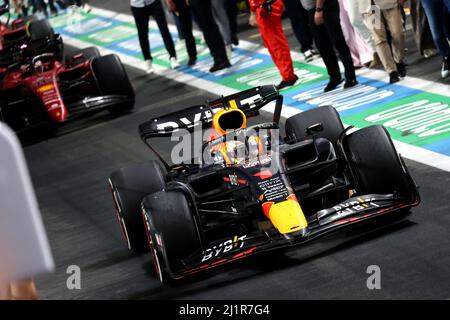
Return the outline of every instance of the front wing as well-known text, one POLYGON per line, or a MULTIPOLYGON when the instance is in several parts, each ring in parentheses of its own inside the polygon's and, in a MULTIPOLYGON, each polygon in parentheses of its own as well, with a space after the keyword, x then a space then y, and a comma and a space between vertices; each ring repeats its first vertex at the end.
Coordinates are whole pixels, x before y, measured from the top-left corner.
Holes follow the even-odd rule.
MULTIPOLYGON (((309 219, 310 229, 306 236, 296 235, 287 236, 279 234, 275 229, 254 232, 246 235, 237 235, 232 238, 222 239, 208 245, 206 249, 200 250, 191 256, 182 261, 186 269, 178 274, 170 274, 175 279, 180 279, 186 276, 223 265, 227 263, 251 256, 258 253, 266 252, 272 250, 299 246, 308 244, 322 237, 341 230, 348 228, 365 225, 366 223, 382 217, 392 216, 392 218, 402 218, 409 209, 419 204, 420 200, 418 197, 413 204, 399 201, 394 195, 368 195, 364 197, 356 198, 359 203, 358 210, 353 210, 346 208, 342 208, 345 210, 335 210, 338 206, 320 211, 309 219), (369 205, 370 202, 378 204, 376 205, 369 205)), ((352 206, 352 198, 342 204, 349 204, 350 209, 352 206)))
POLYGON ((119 108, 124 104, 130 103, 134 103, 134 98, 129 97, 121 95, 105 95, 103 96, 87 97, 81 100, 66 105, 69 115, 69 120, 70 120, 87 113, 98 111, 113 107, 117 107, 119 108))

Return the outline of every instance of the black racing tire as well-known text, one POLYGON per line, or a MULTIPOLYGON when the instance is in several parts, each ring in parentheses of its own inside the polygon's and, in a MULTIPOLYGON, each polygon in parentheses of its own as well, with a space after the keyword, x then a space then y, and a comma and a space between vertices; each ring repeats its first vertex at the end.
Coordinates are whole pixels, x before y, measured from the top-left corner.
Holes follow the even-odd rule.
POLYGON ((51 36, 55 34, 54 30, 48 20, 33 20, 35 21, 31 21, 29 27, 29 31, 31 36, 31 40, 36 40, 51 36))
POLYGON ((148 250, 148 243, 145 228, 142 217, 141 208, 142 200, 148 195, 164 189, 166 184, 166 172, 157 161, 150 161, 131 165, 121 169, 111 174, 109 178, 109 183, 119 223, 128 246, 131 251, 138 253, 148 250))
POLYGON ((116 115, 120 115, 129 111, 133 108, 135 95, 134 90, 126 71, 119 58, 117 55, 111 54, 94 59, 92 63, 92 69, 98 85, 99 90, 102 95, 122 95, 127 97, 127 101, 119 105, 112 106, 108 108, 111 114, 116 115))
POLYGON ((307 129, 313 125, 321 123, 324 130, 313 135, 316 137, 328 139, 336 149, 338 139, 344 129, 341 119, 336 109, 331 106, 322 106, 301 113, 293 116, 287 119, 285 127, 287 140, 301 139, 307 136, 307 129))
POLYGON ((344 148, 357 185, 357 192, 360 194, 390 194, 394 193, 403 198, 413 202, 416 198, 416 188, 408 172, 396 150, 391 138, 386 129, 382 126, 377 125, 364 128, 352 133, 345 138, 344 148))
POLYGON ((168 190, 154 193, 146 197, 143 202, 143 213, 148 238, 154 259, 156 269, 161 282, 169 282, 184 269, 181 259, 188 257, 201 248, 201 243, 194 217, 192 203, 185 193, 179 190, 168 190))
POLYGON ((89 60, 96 58, 101 57, 101 53, 97 47, 88 47, 83 49, 79 50, 72 54, 68 55, 65 56, 65 64, 70 64, 74 61, 73 60, 72 58, 76 55, 83 54, 83 58, 78 60, 80 63, 89 60))

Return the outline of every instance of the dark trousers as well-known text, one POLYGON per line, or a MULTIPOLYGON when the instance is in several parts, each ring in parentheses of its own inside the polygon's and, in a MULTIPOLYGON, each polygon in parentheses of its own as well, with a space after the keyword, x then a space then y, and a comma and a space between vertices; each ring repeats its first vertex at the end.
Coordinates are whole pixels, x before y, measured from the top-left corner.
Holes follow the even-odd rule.
POLYGON ((212 13, 212 9, 210 0, 191 0, 191 7, 195 13, 201 28, 204 34, 205 41, 214 60, 214 64, 222 63, 228 61, 226 53, 224 41, 217 25, 215 21, 212 13))
POLYGON ((171 35, 169 31, 167 22, 166 18, 161 1, 158 0, 150 5, 142 8, 131 7, 132 13, 134 17, 138 32, 139 41, 143 55, 145 60, 151 60, 152 58, 150 50, 149 33, 149 20, 151 15, 155 19, 159 29, 165 45, 166 49, 171 57, 176 57, 176 53, 174 43, 171 35))
MULTIPOLYGON (((45 14, 48 14, 47 9, 47 5, 44 0, 34 0, 30 1, 30 3, 33 7, 34 12, 41 10, 45 12, 45 14)), ((50 10, 52 13, 57 11, 56 7, 55 6, 55 2, 57 2, 62 9, 65 9, 67 7, 64 1, 60 0, 48 0, 48 6, 50 9, 50 10)))
POLYGON ((292 28, 296 37, 299 42, 301 46, 301 53, 311 49, 313 45, 313 38, 311 30, 309 23, 308 12, 303 7, 299 0, 283 0, 284 5, 286 9, 286 12, 291 22, 292 28))
POLYGON ((197 55, 196 44, 195 39, 193 35, 192 28, 192 14, 189 6, 186 4, 185 0, 173 0, 174 3, 177 9, 178 19, 186 45, 186 47, 188 54, 191 59, 196 59, 197 55))
POLYGON ((238 42, 237 31, 238 33, 237 26, 237 21, 238 11, 237 4, 236 0, 226 0, 226 8, 229 21, 232 41, 235 44, 239 43, 238 42))
POLYGON ((309 10, 308 12, 310 24, 318 51, 319 51, 326 66, 329 75, 331 79, 336 81, 341 79, 341 75, 337 57, 334 49, 335 47, 338 52, 345 69, 345 79, 350 80, 356 78, 355 71, 351 54, 344 37, 340 22, 340 11, 338 3, 333 1, 333 5, 328 5, 324 10, 324 24, 320 26, 317 26, 314 21, 315 9, 309 10))
POLYGON ((421 2, 427 16, 433 38, 439 53, 442 57, 446 57, 450 56, 450 47, 447 41, 446 18, 446 12, 448 18, 448 12, 450 12, 450 0, 422 0, 421 2))

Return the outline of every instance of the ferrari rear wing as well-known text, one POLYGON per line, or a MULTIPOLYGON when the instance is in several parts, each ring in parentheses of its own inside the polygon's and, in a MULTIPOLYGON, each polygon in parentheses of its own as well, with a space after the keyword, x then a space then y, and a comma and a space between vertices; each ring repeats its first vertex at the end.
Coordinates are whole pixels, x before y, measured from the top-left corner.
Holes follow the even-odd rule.
POLYGON ((203 105, 199 105, 190 107, 181 111, 173 112, 145 122, 139 126, 139 131, 141 138, 145 141, 151 138, 170 136, 172 133, 182 129, 193 132, 196 127, 200 125, 204 128, 211 127, 214 113, 227 105, 234 104, 249 117, 258 115, 261 108, 273 101, 277 102, 276 103, 273 119, 273 122, 279 123, 283 101, 283 97, 274 86, 260 86, 208 102, 203 105))

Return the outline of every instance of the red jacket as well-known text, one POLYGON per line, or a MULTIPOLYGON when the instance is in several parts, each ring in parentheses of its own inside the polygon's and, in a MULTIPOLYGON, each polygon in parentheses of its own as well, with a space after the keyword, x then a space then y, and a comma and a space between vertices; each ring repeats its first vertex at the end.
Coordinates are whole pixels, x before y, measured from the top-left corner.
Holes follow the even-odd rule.
MULTIPOLYGON (((275 0, 271 5, 272 10, 271 13, 272 14, 276 15, 281 16, 283 12, 283 4, 282 0, 275 0)), ((267 0, 249 0, 250 5, 250 9, 252 12, 256 12, 258 8, 261 8, 264 2, 269 1, 267 0)))

